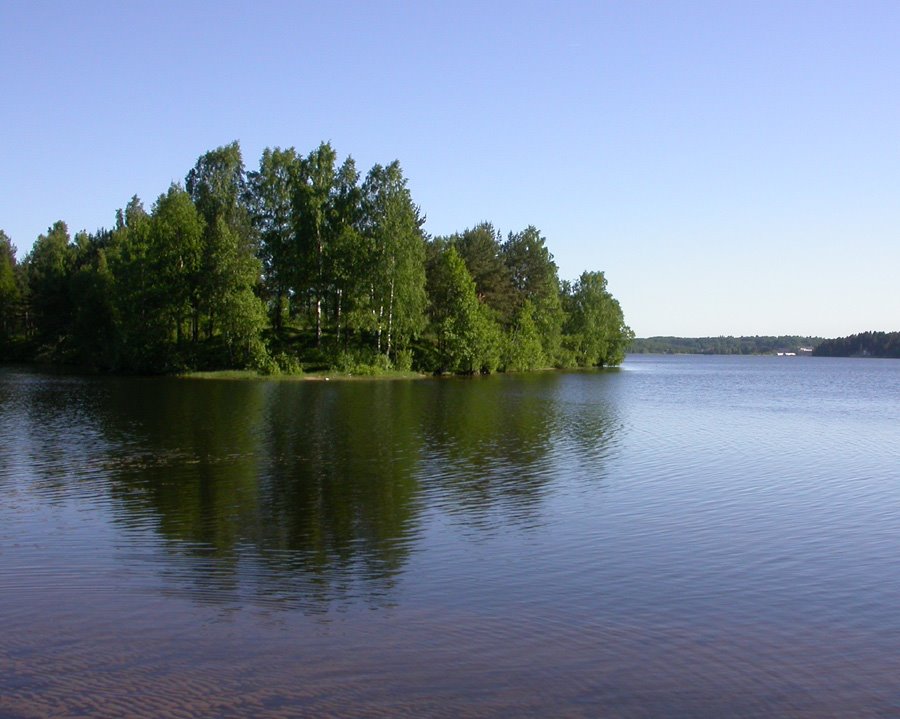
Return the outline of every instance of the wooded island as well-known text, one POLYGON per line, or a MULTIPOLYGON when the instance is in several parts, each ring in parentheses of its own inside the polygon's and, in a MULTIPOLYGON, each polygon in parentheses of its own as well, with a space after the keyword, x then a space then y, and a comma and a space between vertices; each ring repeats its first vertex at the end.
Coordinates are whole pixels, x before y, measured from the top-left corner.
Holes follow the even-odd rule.
POLYGON ((362 180, 351 157, 338 164, 334 148, 325 142, 304 157, 294 149, 265 149, 257 170, 246 172, 238 142, 202 154, 182 184, 175 183, 147 210, 136 196, 117 214, 114 228, 70 235, 65 222, 55 222, 20 263, 11 240, 0 230, 0 359, 70 364, 99 371, 155 374, 238 368, 274 374, 329 368, 352 373, 375 373, 391 369, 460 374, 619 364, 633 335, 601 272, 585 272, 574 282, 561 281, 544 237, 533 226, 505 237, 488 222, 447 237, 429 237, 398 162, 374 166, 362 180))
POLYGON ((900 332, 888 332, 870 331, 839 338, 829 339, 818 345, 814 353, 816 356, 843 357, 900 358, 900 332))

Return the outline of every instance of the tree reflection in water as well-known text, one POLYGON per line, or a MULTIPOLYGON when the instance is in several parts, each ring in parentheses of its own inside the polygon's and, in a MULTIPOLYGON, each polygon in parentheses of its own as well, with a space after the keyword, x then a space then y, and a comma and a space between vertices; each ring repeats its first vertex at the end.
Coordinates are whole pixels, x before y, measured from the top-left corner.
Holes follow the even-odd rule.
MULTIPOLYGON (((615 432, 615 420, 604 396, 565 397, 557 373, 481 379, 338 383, 116 379, 56 385, 56 390, 35 394, 31 402, 32 422, 45 428, 35 433, 34 452, 57 460, 45 464, 44 481, 62 485, 86 474, 110 500, 115 521, 128 532, 151 531, 162 539, 163 551, 144 557, 158 563, 165 589, 213 603, 259 602, 317 612, 360 601, 373 605, 391 604, 396 583, 422 535, 425 509, 443 514, 475 532, 492 532, 503 526, 525 528, 540 523, 542 502, 558 475, 561 452, 571 468, 573 452, 596 474, 597 460, 615 432), (90 441, 67 442, 59 434, 74 423, 93 432, 90 441)), ((602 387, 593 373, 583 390, 602 387)))

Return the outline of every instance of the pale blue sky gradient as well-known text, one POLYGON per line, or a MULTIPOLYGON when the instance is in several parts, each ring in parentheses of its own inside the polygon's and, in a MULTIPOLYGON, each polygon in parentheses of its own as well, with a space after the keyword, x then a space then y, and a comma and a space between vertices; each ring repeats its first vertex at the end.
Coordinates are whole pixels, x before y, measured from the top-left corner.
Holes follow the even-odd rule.
POLYGON ((237 139, 252 170, 265 146, 295 146, 303 154, 329 139, 341 157, 352 154, 361 170, 399 158, 431 234, 448 234, 487 219, 505 233, 533 224, 543 232, 565 278, 575 278, 583 269, 604 270, 637 335, 806 334, 837 336, 872 329, 900 329, 900 2, 321 2, 0 2, 0 224, 24 255, 37 235, 60 218, 74 231, 113 225, 115 211, 137 193, 148 208, 172 181, 181 181, 201 153, 237 139))

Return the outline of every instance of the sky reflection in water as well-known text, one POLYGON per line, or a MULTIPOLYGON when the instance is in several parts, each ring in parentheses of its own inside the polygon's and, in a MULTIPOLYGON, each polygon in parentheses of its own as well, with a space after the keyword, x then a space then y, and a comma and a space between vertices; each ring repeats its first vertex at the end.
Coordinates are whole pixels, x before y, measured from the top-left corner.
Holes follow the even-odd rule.
POLYGON ((4 370, 0 377, 0 426, 7 446, 0 456, 0 631, 0 715, 108 716, 127 704, 136 715, 199 714, 289 716, 298 712, 367 715, 767 716, 882 715, 896 709, 900 640, 897 594, 900 392, 899 363, 697 357, 631 359, 621 371, 418 382, 296 383, 88 379, 4 370))

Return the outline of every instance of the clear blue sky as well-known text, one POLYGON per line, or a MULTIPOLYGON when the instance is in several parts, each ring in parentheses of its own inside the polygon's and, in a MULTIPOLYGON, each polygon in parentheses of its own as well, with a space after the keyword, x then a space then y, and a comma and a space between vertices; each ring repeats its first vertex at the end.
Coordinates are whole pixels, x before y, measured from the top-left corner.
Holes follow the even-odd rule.
POLYGON ((448 234, 487 219, 505 233, 533 224, 543 232, 565 279, 587 269, 604 271, 637 335, 804 334, 835 336, 871 329, 900 330, 900 2, 596 2, 116 2, 3 0, 0 4, 0 225, 18 246, 20 259, 53 221, 63 218, 72 231, 112 226, 116 209, 137 193, 149 207, 172 181, 181 180, 200 154, 237 138, 251 169, 266 146, 294 146, 303 153, 330 139, 341 157, 352 154, 361 170, 399 158, 431 234, 448 234))

